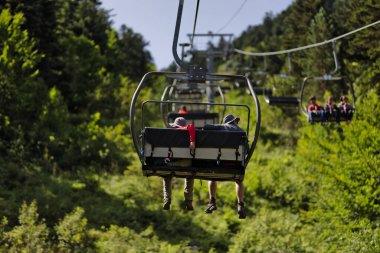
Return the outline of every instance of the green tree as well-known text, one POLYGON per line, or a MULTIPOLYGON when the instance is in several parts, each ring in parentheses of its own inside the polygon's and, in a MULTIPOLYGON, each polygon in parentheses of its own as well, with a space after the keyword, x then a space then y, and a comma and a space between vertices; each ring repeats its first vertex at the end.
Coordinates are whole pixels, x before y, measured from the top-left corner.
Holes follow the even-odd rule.
MULTIPOLYGON (((314 48, 306 51, 306 62, 307 66, 305 72, 309 75, 322 76, 328 74, 334 70, 334 63, 331 44, 326 46, 314 48)), ((333 27, 325 10, 322 7, 311 22, 310 29, 307 38, 307 44, 312 44, 320 42, 332 37, 332 33, 331 31, 333 27)))
POLYGON ((290 48, 307 44, 307 39, 304 35, 308 33, 311 22, 314 17, 319 11, 322 6, 322 0, 315 1, 311 0, 298 0, 293 2, 289 9, 288 15, 286 16, 284 21, 285 31, 284 42, 286 47, 290 48))
MULTIPOLYGON (((7 9, 2 9, 0 16, 0 52, 0 115, 1 121, 0 126, 0 130, 3 137, 2 140, 8 142, 8 145, 24 149, 24 144, 32 142, 36 129, 34 123, 40 116, 47 93, 43 83, 37 77, 39 72, 36 67, 42 56, 37 52, 35 40, 29 37, 29 32, 21 28, 25 20, 23 15, 20 13, 14 15, 7 9)), ((11 150, 9 148, 2 151, 7 152, 11 150)), ((24 152, 16 152, 20 154, 24 152)))
POLYGON ((29 206, 25 202, 21 205, 19 216, 19 221, 20 225, 16 226, 10 231, 4 233, 4 237, 6 242, 6 247, 8 252, 49 252, 50 245, 49 247, 48 239, 49 231, 43 220, 39 222, 39 216, 37 212, 37 205, 34 200, 29 206))
POLYGON ((77 207, 72 213, 66 215, 64 218, 55 228, 58 235, 59 244, 58 247, 61 251, 66 252, 86 252, 86 248, 88 250, 90 244, 89 242, 89 238, 87 234, 87 220, 83 216, 85 211, 81 208, 77 207))

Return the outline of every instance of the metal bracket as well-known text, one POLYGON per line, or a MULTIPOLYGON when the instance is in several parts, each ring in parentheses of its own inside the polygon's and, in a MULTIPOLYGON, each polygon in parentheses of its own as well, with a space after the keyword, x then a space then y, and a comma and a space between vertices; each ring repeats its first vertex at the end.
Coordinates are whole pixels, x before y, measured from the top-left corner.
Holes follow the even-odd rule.
POLYGON ((218 152, 217 161, 218 162, 216 162, 218 166, 220 165, 221 161, 220 159, 222 154, 221 152, 221 148, 219 148, 218 152))
POLYGON ((206 76, 207 70, 204 68, 197 66, 190 66, 187 73, 189 81, 191 82, 202 83, 206 82, 206 76))

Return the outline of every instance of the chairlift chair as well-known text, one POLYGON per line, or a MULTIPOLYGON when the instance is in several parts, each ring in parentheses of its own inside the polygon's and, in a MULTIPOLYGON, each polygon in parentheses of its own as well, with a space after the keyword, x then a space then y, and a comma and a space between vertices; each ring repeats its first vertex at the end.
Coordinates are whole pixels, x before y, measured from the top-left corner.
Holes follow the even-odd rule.
MULTIPOLYGON (((136 90, 132 100, 130 115, 131 134, 135 148, 139 155, 142 165, 143 175, 148 176, 160 176, 189 177, 209 180, 226 181, 232 181, 241 180, 244 176, 246 167, 252 155, 256 145, 258 137, 260 124, 260 108, 257 98, 252 90, 256 115, 254 135, 251 145, 248 141, 251 117, 250 107, 247 105, 237 104, 209 103, 204 101, 204 104, 216 106, 238 107, 245 108, 247 121, 246 132, 235 132, 208 130, 196 130, 196 149, 195 154, 191 154, 188 146, 189 144, 187 131, 180 131, 168 128, 158 128, 146 126, 144 116, 146 104, 175 103, 179 105, 183 101, 143 101, 141 109, 141 123, 142 127, 141 132, 135 129, 135 121, 139 118, 135 116, 137 100, 140 92, 144 87, 147 79, 153 76, 165 76, 170 78, 171 73, 167 72, 150 72, 145 75, 136 90), (165 158, 176 159, 191 159, 193 165, 184 167, 165 164, 165 158), (141 139, 137 136, 141 135, 141 139)), ((206 79, 246 79, 248 86, 252 88, 250 81, 243 76, 228 75, 206 74, 206 79)), ((185 78, 188 73, 181 73, 185 78)))
MULTIPOLYGON (((334 75, 339 71, 339 65, 336 52, 335 41, 332 41, 333 55, 334 60, 335 68, 331 73, 321 76, 310 76, 304 78, 301 90, 300 99, 300 105, 301 111, 306 117, 310 117, 307 111, 307 106, 305 96, 305 88, 310 85, 311 82, 314 81, 318 83, 323 82, 333 83, 339 82, 346 88, 351 92, 353 99, 353 112, 356 107, 356 100, 355 95, 354 88, 352 83, 347 81, 347 78, 343 76, 338 76, 334 75)), ((338 120, 333 117, 326 119, 330 122, 335 122, 338 120)), ((316 123, 321 121, 321 117, 316 117, 315 119, 316 123)), ((338 121, 344 121, 345 119, 341 116, 338 121)), ((309 95, 315 95, 314 93, 309 95)), ((343 93, 339 95, 344 95, 343 93)))
MULTIPOLYGON (((315 81, 316 83, 325 82, 331 83, 336 82, 334 83, 339 82, 343 84, 344 86, 348 87, 353 98, 353 112, 355 111, 356 105, 356 100, 354 90, 352 83, 348 82, 346 78, 341 76, 324 75, 324 76, 305 77, 303 81, 302 90, 301 88, 300 105, 301 111, 308 119, 309 115, 307 109, 308 105, 306 104, 307 100, 305 97, 305 88, 311 85, 311 81, 315 81)), ((325 119, 329 122, 335 122, 338 120, 334 117, 330 117, 327 119, 325 119)), ((320 122, 321 118, 317 116, 315 119, 316 122, 320 122)), ((339 117, 339 121, 345 121, 344 117, 339 117)), ((338 104, 337 98, 336 100, 336 105, 338 104)), ((338 95, 334 97, 338 98, 338 95)), ((343 95, 345 94, 341 94, 339 95, 343 95)))
MULTIPOLYGON (((268 88, 264 88, 263 85, 266 81, 268 74, 266 71, 267 67, 266 57, 265 59, 264 57, 264 68, 265 69, 256 71, 254 74, 251 74, 252 70, 252 58, 250 58, 250 66, 245 68, 248 72, 246 72, 246 76, 251 78, 251 83, 252 83, 254 91, 255 91, 256 95, 266 95, 268 96, 273 94, 273 90, 268 88), (252 77, 255 77, 253 81, 252 77)), ((235 82, 235 86, 241 89, 244 89, 248 95, 250 93, 249 89, 246 86, 244 82, 235 82)))
POLYGON ((253 154, 258 140, 261 118, 260 105, 249 79, 244 76, 236 75, 210 74, 201 67, 189 66, 180 60, 176 51, 180 24, 184 0, 179 0, 177 19, 173 42, 173 57, 185 72, 150 72, 144 75, 133 95, 130 108, 130 128, 134 147, 142 164, 143 176, 154 176, 187 177, 207 180, 226 181, 235 181, 243 179, 246 167, 253 154), (187 131, 183 131, 169 128, 150 127, 145 124, 144 112, 147 104, 161 104, 180 103, 180 101, 147 100, 141 103, 141 115, 137 118, 136 111, 139 94, 146 86, 147 80, 153 77, 162 77, 171 78, 180 81, 202 84, 224 80, 235 81, 245 81, 247 86, 250 90, 253 103, 249 105, 203 102, 211 106, 220 106, 237 107, 246 110, 246 131, 238 132, 207 130, 196 130, 196 149, 193 154, 189 148, 189 139, 187 131), (191 159, 191 166, 171 166, 165 163, 165 158, 176 159, 191 159), (252 141, 249 143, 250 121, 254 122, 252 141), (251 120, 251 108, 254 108, 256 117, 251 120), (141 129, 137 129, 137 121, 140 117, 141 129))
MULTIPOLYGON (((263 94, 264 96, 264 100, 265 100, 267 104, 271 105, 278 106, 285 108, 298 108, 300 101, 299 97, 295 96, 276 96, 275 97, 273 93, 269 94, 263 94)), ((282 74, 275 75, 276 78, 280 78, 282 79, 291 77, 292 67, 291 62, 291 58, 290 54, 288 54, 287 59, 288 59, 287 63, 288 67, 288 71, 286 74, 282 73, 282 74)))
MULTIPOLYGON (((168 124, 173 122, 175 118, 180 116, 197 126, 202 126, 205 124, 215 124, 219 123, 219 119, 224 117, 226 110, 225 105, 220 113, 210 111, 210 105, 204 103, 206 98, 206 88, 209 84, 182 83, 178 86, 178 81, 176 86, 169 85, 164 90, 161 101, 172 101, 172 103, 167 104, 169 109, 164 109, 166 105, 162 104, 160 106, 163 119, 168 124), (178 107, 184 105, 187 107, 188 114, 178 114, 178 107), (179 102, 181 104, 175 103, 173 101, 179 102)), ((218 97, 220 97, 223 104, 225 103, 225 97, 221 88, 218 84, 211 84, 216 88, 218 97)))

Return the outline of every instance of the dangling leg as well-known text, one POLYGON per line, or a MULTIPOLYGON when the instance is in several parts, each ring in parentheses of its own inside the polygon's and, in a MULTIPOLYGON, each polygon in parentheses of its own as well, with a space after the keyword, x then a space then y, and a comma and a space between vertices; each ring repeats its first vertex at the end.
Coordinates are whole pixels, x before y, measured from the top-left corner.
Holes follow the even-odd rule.
POLYGON ((170 210, 171 201, 172 189, 172 178, 170 177, 164 177, 163 180, 163 192, 164 198, 163 209, 166 210, 170 210))
POLYGON ((349 116, 348 112, 345 110, 343 110, 342 113, 345 121, 347 125, 350 123, 349 116))
POLYGON ((336 121, 336 124, 340 124, 340 114, 339 110, 336 110, 334 113, 336 121))
POLYGON ((347 124, 350 124, 352 120, 353 114, 352 110, 349 110, 347 113, 347 119, 348 117, 347 124))
POLYGON ((244 219, 246 218, 246 214, 245 212, 243 199, 244 193, 244 189, 243 182, 241 181, 237 181, 236 184, 236 192, 238 203, 238 211, 239 219, 244 219))
POLYGON ((217 182, 215 181, 209 181, 208 185, 209 191, 209 199, 210 197, 209 203, 205 211, 205 213, 211 213, 215 210, 217 209, 216 204, 216 198, 217 182))
POLYGON ((185 202, 185 206, 187 210, 194 210, 192 203, 193 199, 194 180, 193 178, 192 178, 187 178, 185 179, 184 194, 185 202))
POLYGON ((314 124, 314 118, 315 116, 313 112, 309 112, 309 122, 312 124, 314 124))
POLYGON ((325 114, 325 113, 322 109, 319 113, 319 114, 321 121, 321 125, 324 125, 326 123, 325 114))

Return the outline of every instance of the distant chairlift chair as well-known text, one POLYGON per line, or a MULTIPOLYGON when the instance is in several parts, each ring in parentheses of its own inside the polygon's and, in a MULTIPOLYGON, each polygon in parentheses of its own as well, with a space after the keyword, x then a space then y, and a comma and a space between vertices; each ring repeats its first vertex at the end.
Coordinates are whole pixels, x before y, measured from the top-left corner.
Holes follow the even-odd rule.
MULTIPOLYGON (((298 107, 300 102, 300 98, 296 96, 275 96, 274 97, 272 93, 270 94, 264 94, 264 98, 267 104, 275 106, 286 107, 298 107)), ((278 76, 281 78, 288 78, 290 74, 292 71, 291 58, 289 53, 288 56, 288 73, 286 74, 279 74, 278 76)))
MULTIPOLYGON (((306 77, 304 78, 301 90, 300 100, 300 104, 301 112, 307 117, 309 117, 307 110, 307 105, 305 102, 305 88, 309 85, 312 80, 319 82, 340 82, 344 84, 349 86, 349 90, 350 90, 353 97, 353 111, 355 111, 356 105, 355 106, 356 101, 354 88, 352 83, 347 81, 345 77, 339 76, 333 76, 338 72, 339 68, 339 65, 336 52, 335 41, 332 41, 333 55, 335 65, 335 69, 329 74, 322 76, 306 77)), ((327 120, 330 122, 336 122, 336 118, 331 117, 327 120)), ((321 122, 321 118, 316 116, 315 121, 317 122, 321 122)), ((342 117, 339 118, 340 122, 346 120, 342 117)), ((339 94, 342 95, 344 94, 339 94)))

